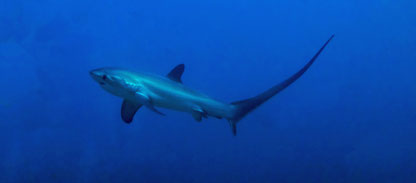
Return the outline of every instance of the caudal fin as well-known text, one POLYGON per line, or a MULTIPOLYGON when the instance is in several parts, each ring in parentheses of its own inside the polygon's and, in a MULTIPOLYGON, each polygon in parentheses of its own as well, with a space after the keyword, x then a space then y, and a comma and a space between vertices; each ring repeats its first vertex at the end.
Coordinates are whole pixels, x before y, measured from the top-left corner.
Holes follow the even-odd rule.
POLYGON ((272 97, 290 85, 303 75, 314 62, 327 45, 332 39, 334 36, 333 34, 326 42, 312 58, 306 65, 297 72, 287 79, 280 83, 274 86, 262 93, 254 97, 245 100, 237 101, 232 103, 236 109, 233 117, 228 120, 232 129, 234 135, 236 135, 236 126, 237 122, 247 115, 248 113, 252 111, 272 97))

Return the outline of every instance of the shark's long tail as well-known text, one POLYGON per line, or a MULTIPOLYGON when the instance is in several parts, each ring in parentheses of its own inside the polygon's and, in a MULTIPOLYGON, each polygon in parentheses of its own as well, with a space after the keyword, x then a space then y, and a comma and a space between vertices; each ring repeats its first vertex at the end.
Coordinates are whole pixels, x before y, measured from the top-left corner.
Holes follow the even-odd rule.
POLYGON ((297 72, 287 79, 280 83, 274 86, 262 93, 254 97, 245 100, 237 101, 232 103, 236 109, 234 114, 232 118, 228 119, 230 124, 232 128, 233 134, 236 135, 236 124, 244 117, 250 112, 258 107, 272 97, 296 81, 299 77, 303 75, 314 62, 327 45, 332 39, 334 36, 333 34, 327 41, 312 58, 306 65, 297 72))

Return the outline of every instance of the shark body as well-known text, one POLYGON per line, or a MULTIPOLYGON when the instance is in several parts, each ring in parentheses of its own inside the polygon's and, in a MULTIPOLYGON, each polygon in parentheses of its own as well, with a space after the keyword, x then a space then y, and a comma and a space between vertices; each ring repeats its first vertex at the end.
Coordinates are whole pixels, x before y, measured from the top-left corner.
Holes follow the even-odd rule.
POLYGON ((131 123, 137 110, 144 106, 161 115, 165 115, 155 107, 165 108, 190 113, 194 118, 198 122, 205 118, 209 117, 224 118, 228 120, 232 129, 234 135, 236 135, 236 125, 243 117, 269 99, 273 96, 281 91, 298 79, 312 64, 333 37, 332 35, 328 40, 304 67, 287 79, 262 93, 254 97, 244 100, 231 103, 227 103, 221 102, 199 92, 193 90, 182 84, 181 77, 185 68, 184 64, 180 64, 173 69, 170 73, 165 76, 161 76, 143 73, 139 73, 117 68, 101 68, 90 71, 91 77, 105 90, 112 94, 124 99, 121 110, 121 115, 124 122, 131 123))

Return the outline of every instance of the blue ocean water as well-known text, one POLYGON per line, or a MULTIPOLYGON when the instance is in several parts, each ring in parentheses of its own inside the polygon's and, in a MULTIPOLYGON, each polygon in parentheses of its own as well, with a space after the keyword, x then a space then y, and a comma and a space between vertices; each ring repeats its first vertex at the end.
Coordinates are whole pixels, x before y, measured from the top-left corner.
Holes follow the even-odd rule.
POLYGON ((416 182, 416 10, 416 1, 408 0, 340 0, 334 1, 312 0, 211 0, 207 1, 171 0, 138 1, 128 0, 58 0, 0 0, 0 182, 252 182, 416 182), (315 63, 298 81, 247 116, 238 125, 238 134, 234 137, 227 122, 213 118, 197 123, 189 114, 161 109, 167 116, 160 116, 147 109, 138 111, 132 125, 124 124, 120 117, 121 99, 102 90, 90 77, 88 71, 99 67, 112 66, 164 75, 181 62, 187 66, 182 80, 186 85, 224 102, 230 102, 251 97, 285 79, 303 66, 332 34, 336 35, 315 63))

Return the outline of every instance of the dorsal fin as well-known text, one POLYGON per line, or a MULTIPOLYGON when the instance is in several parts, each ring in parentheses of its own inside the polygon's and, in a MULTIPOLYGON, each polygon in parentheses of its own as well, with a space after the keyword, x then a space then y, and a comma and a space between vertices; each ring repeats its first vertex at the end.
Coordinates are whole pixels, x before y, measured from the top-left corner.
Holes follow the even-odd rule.
POLYGON ((182 83, 181 77, 184 71, 185 67, 185 65, 183 64, 179 64, 168 73, 167 77, 172 80, 178 82, 182 83))

